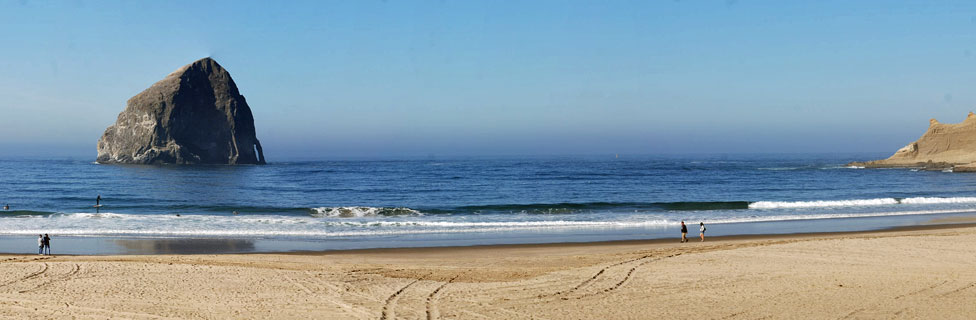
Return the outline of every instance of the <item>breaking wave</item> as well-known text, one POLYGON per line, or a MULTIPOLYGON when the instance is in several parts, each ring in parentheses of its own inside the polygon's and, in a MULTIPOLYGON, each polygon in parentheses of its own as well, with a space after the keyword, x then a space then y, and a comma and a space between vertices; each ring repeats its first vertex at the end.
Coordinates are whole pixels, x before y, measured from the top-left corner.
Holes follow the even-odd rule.
POLYGON ((758 209, 759 210, 807 208, 853 207, 881 206, 907 204, 911 205, 928 204, 976 204, 976 197, 927 197, 895 198, 886 198, 834 200, 789 201, 729 201, 645 202, 603 202, 567 203, 509 204, 464 206, 449 208, 430 208, 416 209, 404 207, 373 207, 357 206, 341 207, 319 207, 309 209, 313 216, 349 218, 387 216, 404 216, 430 214, 516 214, 561 215, 585 213, 653 212, 662 211, 697 211, 758 209))
POLYGON ((890 205, 899 203, 897 199, 893 198, 881 198, 877 199, 842 200, 803 201, 795 201, 791 202, 777 201, 761 201, 750 203, 748 207, 751 209, 768 209, 791 208, 835 207, 868 206, 890 205))
POLYGON ((961 204, 972 203, 976 204, 976 197, 914 197, 910 198, 886 198, 864 199, 840 200, 804 201, 759 201, 748 204, 748 209, 769 209, 792 208, 844 207, 876 206, 906 204, 961 204))
POLYGON ((420 215, 422 214, 418 211, 413 209, 402 207, 319 207, 317 208, 311 208, 312 215, 319 217, 362 217, 385 216, 420 215))

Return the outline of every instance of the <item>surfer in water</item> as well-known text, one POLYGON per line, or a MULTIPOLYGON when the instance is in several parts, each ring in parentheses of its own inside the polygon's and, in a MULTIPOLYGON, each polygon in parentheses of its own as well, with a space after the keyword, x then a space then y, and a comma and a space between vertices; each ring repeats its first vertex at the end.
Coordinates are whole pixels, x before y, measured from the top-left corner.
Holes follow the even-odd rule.
POLYGON ((4 211, 9 210, 9 204, 5 204, 3 208, 4 211))
POLYGON ((99 194, 96 199, 96 206, 100 206, 100 202, 101 198, 99 194))

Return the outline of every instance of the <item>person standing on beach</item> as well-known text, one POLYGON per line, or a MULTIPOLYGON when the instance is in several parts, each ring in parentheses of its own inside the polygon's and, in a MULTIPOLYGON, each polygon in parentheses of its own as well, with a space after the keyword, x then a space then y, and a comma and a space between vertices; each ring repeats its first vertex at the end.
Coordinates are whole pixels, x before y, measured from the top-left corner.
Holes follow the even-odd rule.
POLYGON ((40 235, 39 233, 38 243, 39 251, 39 255, 43 255, 44 243, 43 235, 40 235))
POLYGON ((45 254, 49 255, 51 254, 50 241, 51 239, 48 234, 44 234, 43 241, 43 246, 45 254))
POLYGON ((681 243, 684 243, 688 241, 686 236, 688 231, 687 228, 687 227, 684 221, 681 221, 681 243))
POLYGON ((704 233, 706 229, 703 223, 704 222, 700 222, 700 234, 701 242, 705 241, 704 240, 704 233))

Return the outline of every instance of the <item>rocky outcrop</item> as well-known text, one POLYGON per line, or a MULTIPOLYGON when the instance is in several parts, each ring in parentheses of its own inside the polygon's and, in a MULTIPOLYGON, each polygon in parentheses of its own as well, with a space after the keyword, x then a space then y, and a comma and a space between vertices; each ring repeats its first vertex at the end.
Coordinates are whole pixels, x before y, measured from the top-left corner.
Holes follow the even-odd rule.
POLYGON ((148 164, 265 164, 263 150, 256 136, 253 116, 248 105, 228 72, 215 61, 208 57, 183 66, 127 101, 127 106, 119 115, 115 123, 107 128, 97 144, 97 163, 148 164))
POLYGON ((942 170, 951 169, 955 172, 971 172, 976 171, 976 116, 971 111, 963 122, 956 124, 943 124, 931 118, 928 130, 917 140, 896 151, 892 156, 887 159, 863 162, 853 162, 848 165, 872 168, 914 167, 932 170, 942 170))

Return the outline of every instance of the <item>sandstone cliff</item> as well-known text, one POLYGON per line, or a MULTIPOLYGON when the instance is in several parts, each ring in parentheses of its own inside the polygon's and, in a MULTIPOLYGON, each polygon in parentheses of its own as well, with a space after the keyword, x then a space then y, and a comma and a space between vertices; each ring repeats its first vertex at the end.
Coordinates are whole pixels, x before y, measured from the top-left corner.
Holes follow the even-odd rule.
POLYGON ((976 116, 971 111, 963 122, 956 124, 942 124, 935 119, 931 119, 929 128, 917 141, 913 142, 898 150, 890 157, 886 159, 864 162, 855 162, 848 164, 854 166, 862 166, 870 168, 891 167, 917 167, 931 169, 947 169, 951 168, 955 171, 976 171, 976 116))
POLYGON ((128 100, 126 108, 119 114, 116 123, 107 128, 97 144, 97 163, 152 164, 265 164, 261 144, 256 137, 253 117, 250 109, 228 72, 211 58, 203 58, 180 68, 128 100))

